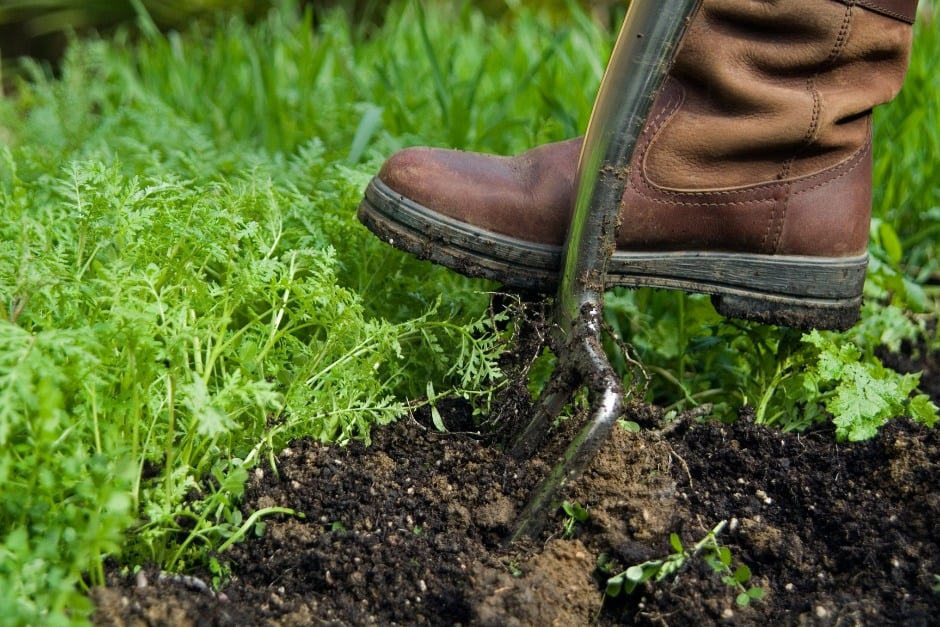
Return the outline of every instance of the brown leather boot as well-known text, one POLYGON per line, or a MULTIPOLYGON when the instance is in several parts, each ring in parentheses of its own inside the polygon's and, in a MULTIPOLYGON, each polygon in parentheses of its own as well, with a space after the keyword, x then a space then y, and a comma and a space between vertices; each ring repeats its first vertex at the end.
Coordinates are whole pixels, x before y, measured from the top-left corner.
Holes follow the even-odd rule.
MULTIPOLYGON (((607 271, 610 285, 661 287, 716 295, 716 305, 724 315, 798 327, 845 328, 857 321, 865 275, 871 206, 871 108, 892 99, 901 87, 908 62, 917 0, 704 0, 682 43, 666 85, 658 97, 634 155, 623 203, 616 250, 607 271)), ((361 221, 389 244, 469 275, 493 279, 515 288, 549 292, 557 285, 561 251, 573 208, 580 139, 543 146, 512 158, 416 147, 393 154, 370 184, 358 212, 361 221)))

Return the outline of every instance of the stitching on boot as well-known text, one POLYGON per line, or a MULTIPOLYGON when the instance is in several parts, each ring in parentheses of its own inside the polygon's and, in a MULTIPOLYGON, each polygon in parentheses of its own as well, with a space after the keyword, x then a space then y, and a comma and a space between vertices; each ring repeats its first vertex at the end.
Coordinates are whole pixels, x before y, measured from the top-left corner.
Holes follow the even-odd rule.
POLYGON ((871 136, 869 131, 868 139, 859 149, 843 162, 814 174, 784 182, 768 183, 751 187, 745 187, 727 190, 678 191, 661 188, 654 188, 640 176, 633 177, 629 186, 642 198, 654 203, 683 206, 708 207, 747 205, 766 203, 773 200, 778 190, 787 185, 799 184, 799 188, 791 193, 791 198, 814 191, 850 174, 861 165, 863 159, 871 149, 871 136), (739 201, 720 200, 722 196, 736 195, 743 193, 750 194, 750 199, 739 201), (705 197, 716 199, 712 201, 703 201, 705 197), (693 200, 683 201, 678 198, 689 198, 693 200), (802 186, 811 183, 808 187, 802 186))
MULTIPOLYGON (((853 19, 856 0, 843 0, 846 5, 839 30, 827 57, 818 70, 807 79, 806 86, 813 100, 813 107, 809 124, 803 139, 803 144, 782 166, 777 178, 785 181, 791 178, 794 163, 812 144, 818 137, 822 107, 822 97, 817 84, 817 79, 821 73, 833 65, 846 48, 853 19)), ((775 202, 762 245, 769 252, 774 253, 778 252, 790 202, 790 193, 792 185, 788 184, 778 206, 775 202), (777 209, 780 205, 779 217, 777 209), (773 232, 772 239, 769 235, 773 232)))
MULTIPOLYGON (((869 130, 868 140, 846 160, 822 171, 793 180, 776 182, 725 190, 681 191, 652 186, 641 174, 641 168, 636 168, 628 186, 644 199, 658 204, 672 204, 682 206, 733 206, 765 203, 772 200, 780 188, 791 183, 800 184, 799 189, 791 193, 793 197, 816 190, 850 174, 860 165, 863 158, 871 149, 871 135, 869 130), (739 201, 720 200, 722 196, 738 195, 744 193, 751 196, 747 200, 739 201), (710 202, 701 200, 706 197, 718 199, 710 202), (683 201, 678 198, 690 198, 693 200, 683 201), (812 182, 809 187, 802 186, 812 182)), ((666 110, 658 115, 651 124, 651 129, 676 110, 666 110)), ((637 158, 641 161, 646 147, 652 143, 649 139, 643 143, 637 158)))
MULTIPOLYGON (((649 125, 650 131, 647 138, 642 145, 637 162, 642 173, 642 179, 647 181, 646 170, 646 157, 652 145, 662 130, 665 126, 667 120, 677 113, 685 99, 685 91, 681 84, 677 84, 677 94, 665 102, 663 108, 655 117, 649 125)), ((673 79, 669 79, 671 84, 673 79)))
POLYGON ((679 111, 685 98, 685 94, 681 84, 677 84, 678 94, 665 103, 663 107, 648 124, 646 138, 639 147, 636 160, 638 165, 631 174, 628 186, 644 199, 658 204, 674 204, 682 206, 716 206, 745 205, 764 202, 772 198, 779 184, 771 183, 748 188, 748 192, 756 195, 745 201, 726 201, 702 202, 698 200, 682 201, 674 198, 719 197, 739 194, 741 190, 735 189, 728 190, 678 191, 654 185, 645 174, 645 161, 649 150, 668 120, 679 111), (662 196, 670 197, 667 201, 662 196), (762 191, 765 196, 759 196, 762 191))
POLYGON ((850 174, 862 164, 863 160, 872 149, 872 139, 870 129, 866 141, 851 157, 834 167, 813 175, 798 180, 801 182, 808 182, 818 178, 812 185, 798 190, 791 195, 794 197, 814 191, 850 174))
POLYGON ((893 7, 885 5, 890 3, 879 2, 872 0, 835 0, 843 4, 854 4, 868 10, 912 25, 916 20, 917 8, 918 0, 910 0, 898 3, 904 6, 893 7))

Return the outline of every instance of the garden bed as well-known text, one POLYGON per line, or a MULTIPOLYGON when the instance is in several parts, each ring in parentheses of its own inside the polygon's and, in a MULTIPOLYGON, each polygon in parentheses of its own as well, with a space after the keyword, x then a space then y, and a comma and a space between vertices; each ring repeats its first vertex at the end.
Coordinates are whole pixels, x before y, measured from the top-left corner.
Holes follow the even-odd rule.
MULTIPOLYGON (((418 415, 376 430, 371 448, 355 443, 343 449, 300 440, 279 455, 277 476, 267 468, 255 470, 243 507, 245 514, 274 505, 295 508, 305 516, 269 518, 263 533, 219 556, 230 577, 216 593, 193 580, 146 571, 135 576, 112 573, 109 587, 95 591, 97 624, 305 625, 316 624, 547 625, 604 624, 879 624, 929 625, 940 615, 940 594, 935 590, 940 569, 940 433, 903 420, 893 421, 872 441, 836 445, 832 432, 785 434, 753 424, 746 416, 729 426, 689 419, 665 435, 652 428, 633 434, 619 428, 587 473, 563 496, 588 508, 588 520, 574 526, 574 538, 561 538, 565 515, 555 512, 543 538, 507 546, 503 542, 528 493, 548 468, 545 458, 518 465, 468 431, 464 407, 456 404, 441 409, 453 433, 442 434, 418 415), (605 553, 611 572, 674 553, 668 538, 674 532, 690 547, 721 521, 729 521, 717 541, 730 549, 734 567, 745 563, 754 574, 748 585, 762 588, 765 598, 740 608, 736 603, 737 589, 728 585, 701 559, 690 560, 675 577, 639 586, 632 595, 605 599, 597 558, 605 553)), ((654 428, 661 418, 651 406, 633 405, 631 419, 654 428)))
POLYGON ((362 191, 390 153, 415 144, 508 154, 583 133, 615 34, 569 2, 522 2, 491 16, 476 3, 393 2, 381 23, 368 24, 286 0, 254 21, 227 12, 164 34, 147 13, 105 35, 72 39, 59 66, 5 63, 0 98, 0 522, 0 622, 13 625, 96 624, 584 624, 717 622, 928 623, 938 614, 937 433, 930 431, 938 403, 939 162, 933 158, 940 109, 922 95, 940 90, 934 56, 940 34, 924 2, 905 90, 874 116, 873 227, 862 320, 848 332, 819 334, 720 320, 707 298, 652 290, 614 290, 605 297, 605 323, 630 349, 630 360, 610 342, 608 354, 628 385, 636 369, 648 373, 627 418, 635 432, 619 429, 592 469, 561 498, 587 510, 579 522, 557 509, 547 516, 545 537, 506 546, 514 519, 572 434, 556 432, 539 458, 518 465, 499 452, 551 370, 551 354, 506 349, 546 335, 515 326, 515 300, 492 299, 493 284, 468 279, 394 250, 356 222, 362 191), (679 566, 678 575, 642 584, 629 596, 605 599, 605 581, 635 564, 679 566))

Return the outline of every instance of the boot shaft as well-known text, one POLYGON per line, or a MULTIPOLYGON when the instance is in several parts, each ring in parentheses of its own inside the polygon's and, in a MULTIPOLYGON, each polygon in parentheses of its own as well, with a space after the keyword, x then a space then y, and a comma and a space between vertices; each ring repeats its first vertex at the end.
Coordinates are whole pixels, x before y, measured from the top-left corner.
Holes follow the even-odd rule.
POLYGON ((832 0, 704 0, 679 51, 664 91, 660 94, 636 154, 624 200, 623 221, 617 245, 632 250, 698 250, 840 258, 864 256, 867 249, 871 211, 871 109, 893 98, 901 88, 909 59, 916 0, 890 7, 832 0))
POLYGON ((646 154, 644 166, 650 182, 669 189, 720 189, 811 175, 848 159, 867 142, 871 108, 892 99, 900 89, 908 63, 916 1, 875 3, 826 0, 704 0, 680 49, 671 74, 682 90, 682 105, 661 129, 646 154))

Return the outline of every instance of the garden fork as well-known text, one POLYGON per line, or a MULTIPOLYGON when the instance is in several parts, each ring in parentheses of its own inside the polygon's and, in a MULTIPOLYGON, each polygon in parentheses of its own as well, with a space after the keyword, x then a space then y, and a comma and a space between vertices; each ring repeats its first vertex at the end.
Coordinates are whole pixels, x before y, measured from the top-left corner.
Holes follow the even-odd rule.
POLYGON ((591 400, 589 420, 566 449, 563 457, 529 500, 510 539, 539 534, 553 497, 560 488, 580 475, 604 443, 624 408, 624 387, 605 354, 601 339, 603 299, 608 261, 615 248, 621 202, 634 149, 656 96, 662 87, 679 42, 701 0, 634 0, 630 5, 599 90, 580 155, 577 202, 566 242, 558 292, 553 306, 554 338, 558 361, 554 373, 535 406, 528 426, 512 445, 511 454, 519 460, 532 456, 548 429, 578 388, 586 386, 591 400))

